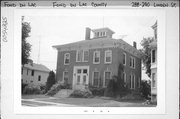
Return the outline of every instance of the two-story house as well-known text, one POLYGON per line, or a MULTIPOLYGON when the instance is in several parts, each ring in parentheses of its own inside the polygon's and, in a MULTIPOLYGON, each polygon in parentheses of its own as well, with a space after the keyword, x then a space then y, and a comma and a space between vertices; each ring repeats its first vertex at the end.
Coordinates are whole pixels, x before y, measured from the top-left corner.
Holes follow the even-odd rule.
POLYGON ((45 66, 41 64, 31 63, 27 64, 25 64, 22 68, 22 73, 21 71, 22 77, 22 82, 26 84, 42 85, 45 85, 47 81, 47 79, 49 75, 50 70, 45 66))
POLYGON ((137 50, 136 46, 136 42, 133 43, 134 47, 129 44, 121 39, 113 39, 112 37, 115 32, 108 28, 104 28, 94 29, 86 28, 85 40, 67 44, 63 45, 52 46, 58 50, 56 77, 56 80, 62 83, 67 83, 71 85, 72 89, 79 89, 84 88, 89 86, 100 87, 105 87, 108 85, 108 81, 111 80, 114 75, 118 76, 118 67, 120 63, 124 65, 124 69, 122 77, 125 83, 128 88, 134 90, 140 88, 141 76, 141 53, 137 50), (92 38, 91 37, 92 32, 94 34, 92 38))
POLYGON ((151 49, 151 99, 153 102, 157 102, 157 20, 156 22, 152 27, 152 28, 154 31, 154 41, 152 41, 150 45, 151 49))

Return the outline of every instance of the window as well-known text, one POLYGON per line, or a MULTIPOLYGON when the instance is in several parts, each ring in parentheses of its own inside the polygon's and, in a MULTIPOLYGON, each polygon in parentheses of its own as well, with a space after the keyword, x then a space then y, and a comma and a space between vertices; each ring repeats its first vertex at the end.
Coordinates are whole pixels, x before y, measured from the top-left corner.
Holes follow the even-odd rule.
POLYGON ((156 85, 155 82, 156 84, 155 79, 155 73, 152 73, 152 87, 156 87, 156 85))
POLYGON ((64 65, 68 65, 70 62, 70 54, 69 53, 65 53, 64 56, 64 65))
POLYGON ((27 76, 28 74, 28 68, 27 70, 27 76))
POLYGON ((133 75, 133 89, 135 89, 135 83, 136 85, 135 79, 135 75, 133 75))
POLYGON ((130 66, 131 68, 135 68, 135 58, 131 56, 130 57, 130 66))
POLYGON ((138 88, 140 88, 140 83, 141 85, 140 77, 138 80, 138 88))
POLYGON ((77 78, 77 85, 81 84, 80 83, 80 75, 78 75, 77 78))
POLYGON ((98 86, 98 85, 99 81, 98 83, 99 77, 99 72, 95 71, 97 72, 93 72, 93 86, 98 86))
POLYGON ((123 53, 123 64, 126 65, 126 53, 123 53))
POLYGON ((76 62, 88 62, 89 56, 89 51, 87 50, 78 50, 76 53, 76 62))
POLYGON ((32 76, 34 76, 34 70, 32 70, 31 75, 32 76))
POLYGON ((105 86, 107 86, 109 81, 111 77, 111 72, 107 71, 105 73, 105 86))
POLYGON ((86 83, 86 76, 84 74, 83 79, 83 85, 87 84, 86 83))
POLYGON ((135 58, 133 58, 133 64, 132 66, 135 70, 135 58))
POLYGON ((156 61, 155 56, 155 50, 152 50, 152 63, 155 63, 155 59, 156 61))
POLYGON ((63 75, 64 84, 68 84, 68 82, 69 76, 67 71, 65 71, 64 70, 63 75))
POLYGON ((82 60, 82 50, 78 50, 76 53, 76 62, 81 62, 82 60))
POLYGON ((134 88, 135 84, 134 86, 135 82, 135 76, 131 74, 130 75, 130 88, 133 89, 134 89, 134 88))
POLYGON ((101 36, 100 35, 99 31, 98 33, 97 31, 97 37, 101 36))
POLYGON ((123 79, 125 85, 126 83, 126 74, 127 73, 123 72, 123 79))
POLYGON ((39 74, 38 79, 38 81, 41 81, 41 76, 39 74))
POLYGON ((84 62, 88 62, 89 56, 89 51, 88 50, 84 50, 83 55, 83 60, 84 62))
POLYGON ((130 57, 130 67, 132 67, 132 57, 130 57))
POLYGON ((107 50, 106 52, 105 50, 105 63, 111 63, 112 61, 112 51, 111 50, 107 50))
POLYGON ((100 62, 100 51, 95 51, 94 53, 93 60, 94 65, 95 64, 99 64, 100 62))

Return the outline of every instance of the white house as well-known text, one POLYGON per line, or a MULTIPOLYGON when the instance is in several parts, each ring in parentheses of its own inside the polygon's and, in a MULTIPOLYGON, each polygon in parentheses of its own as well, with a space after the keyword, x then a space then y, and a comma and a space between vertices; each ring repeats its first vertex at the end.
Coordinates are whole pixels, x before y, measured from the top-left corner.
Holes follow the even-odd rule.
POLYGON ((156 22, 152 27, 154 31, 154 41, 150 44, 151 50, 151 99, 153 102, 157 102, 157 20, 156 22))
POLYGON ((21 71, 22 75, 22 82, 26 84, 30 84, 31 83, 37 85, 43 84, 42 85, 46 84, 47 80, 47 79, 49 75, 50 70, 45 66, 41 64, 29 63, 30 64, 25 64, 23 68, 22 69, 22 73, 21 71))

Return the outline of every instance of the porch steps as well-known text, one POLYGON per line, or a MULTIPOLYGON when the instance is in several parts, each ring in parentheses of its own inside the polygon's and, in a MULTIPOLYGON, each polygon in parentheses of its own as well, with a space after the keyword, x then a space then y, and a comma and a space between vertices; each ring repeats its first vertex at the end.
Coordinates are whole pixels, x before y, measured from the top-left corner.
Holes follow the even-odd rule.
POLYGON ((54 97, 56 97, 60 98, 69 97, 69 95, 74 91, 71 89, 61 89, 59 92, 54 95, 54 97))

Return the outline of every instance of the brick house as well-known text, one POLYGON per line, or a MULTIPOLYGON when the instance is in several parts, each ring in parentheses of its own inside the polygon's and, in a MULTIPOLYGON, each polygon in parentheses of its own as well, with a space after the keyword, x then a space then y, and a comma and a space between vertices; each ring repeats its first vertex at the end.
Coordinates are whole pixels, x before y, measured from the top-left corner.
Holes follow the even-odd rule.
POLYGON ((45 85, 47 81, 47 79, 49 75, 50 70, 45 66, 41 64, 31 63, 27 64, 26 63, 22 69, 21 76, 22 74, 22 82, 26 84, 42 85, 45 85))
POLYGON ((52 46, 58 50, 56 77, 56 80, 62 83, 66 83, 70 85, 72 89, 81 89, 89 86, 102 87, 107 87, 108 81, 112 79, 112 76, 116 75, 117 77, 118 71, 118 67, 120 63, 124 65, 124 69, 122 77, 127 87, 134 90, 140 88, 141 76, 141 53, 137 50, 136 46, 136 42, 133 43, 134 47, 130 45, 121 39, 113 39, 112 37, 115 32, 108 28, 104 28, 94 29, 86 28, 85 40, 67 44, 63 45, 52 46), (92 38, 91 37, 92 32, 94 34, 92 38))
POLYGON ((156 22, 152 27, 152 28, 154 31, 154 41, 150 43, 152 44, 150 44, 151 50, 151 100, 154 102, 158 101, 157 100, 157 20, 156 22))

